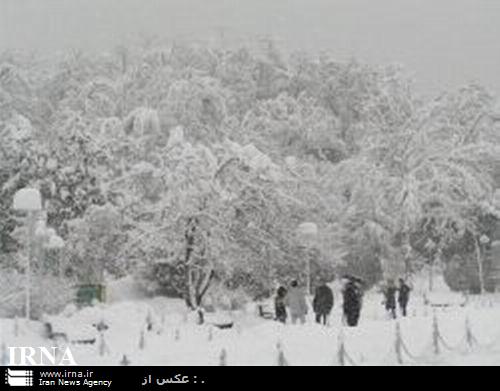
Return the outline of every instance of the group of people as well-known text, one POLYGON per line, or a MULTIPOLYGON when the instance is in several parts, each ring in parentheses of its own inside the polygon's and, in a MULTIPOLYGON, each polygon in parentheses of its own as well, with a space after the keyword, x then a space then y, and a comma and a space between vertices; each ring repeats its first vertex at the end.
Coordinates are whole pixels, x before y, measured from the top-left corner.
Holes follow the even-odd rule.
MULTIPOLYGON (((304 324, 306 321, 306 316, 308 312, 308 308, 305 290, 300 287, 297 280, 293 280, 288 289, 283 286, 278 288, 275 298, 275 319, 283 323, 287 322, 288 315, 290 316, 292 325, 298 322, 304 324)), ((356 326, 358 322, 361 311, 362 301, 362 280, 351 276, 344 276, 345 283, 343 290, 343 307, 344 319, 349 326, 356 326)), ((329 316, 334 306, 334 297, 333 292, 329 286, 323 281, 316 289, 312 304, 315 315, 316 322, 325 325, 327 324, 329 316)))
POLYGON ((398 304, 402 316, 405 317, 407 316, 407 308, 409 301, 411 289, 409 285, 400 277, 398 287, 392 279, 388 280, 387 284, 383 290, 384 298, 385 309, 393 319, 397 319, 397 304, 398 304))
MULTIPOLYGON (((288 289, 281 285, 277 290, 275 298, 275 319, 286 324, 289 316, 292 324, 300 323, 304 325, 308 311, 308 307, 306 297, 306 292, 299 284, 297 280, 293 280, 288 289)), ((344 283, 342 291, 343 301, 342 305, 343 315, 343 321, 350 327, 354 327, 358 324, 361 313, 363 298, 363 281, 356 277, 348 275, 343 278, 344 283)), ((383 292, 385 298, 384 303, 386 309, 393 318, 396 318, 396 304, 398 302, 402 316, 407 316, 407 308, 409 300, 411 288, 403 279, 399 279, 399 286, 396 286, 393 280, 389 280, 383 292)), ((332 290, 324 281, 316 287, 312 304, 312 308, 315 314, 315 318, 317 323, 325 325, 328 323, 328 318, 334 306, 334 295, 332 290)))

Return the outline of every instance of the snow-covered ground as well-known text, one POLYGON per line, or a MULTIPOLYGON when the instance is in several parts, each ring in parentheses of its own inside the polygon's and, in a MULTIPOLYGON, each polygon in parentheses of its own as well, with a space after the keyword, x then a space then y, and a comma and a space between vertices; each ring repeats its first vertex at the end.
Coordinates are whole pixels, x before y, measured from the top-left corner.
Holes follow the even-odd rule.
MULTIPOLYGON (((284 325, 257 317, 254 306, 250 305, 247 310, 224 315, 225 319, 231 317, 234 322, 234 328, 222 330, 210 325, 198 326, 190 317, 181 301, 161 298, 127 300, 83 309, 79 311, 70 308, 66 313, 51 319, 58 329, 67 333, 70 340, 96 338, 95 344, 70 344, 76 362, 80 365, 118 365, 125 354, 132 365, 220 365, 222 360, 226 365, 277 365, 280 348, 289 365, 339 365, 339 343, 343 338, 346 354, 344 358, 347 365, 396 365, 401 362, 406 365, 500 365, 500 298, 496 296, 472 299, 466 307, 455 306, 435 311, 440 334, 438 355, 434 354, 433 341, 433 310, 423 305, 416 296, 413 301, 409 317, 400 321, 401 335, 404 342, 399 359, 396 353, 396 322, 388 320, 380 303, 381 297, 375 293, 367 295, 359 328, 342 328, 340 309, 338 303, 330 319, 330 325, 325 327, 314 324, 311 313, 306 325, 284 325), (92 325, 103 320, 109 327, 101 337, 92 325), (467 318, 473 335, 467 344, 467 318), (149 316, 154 328, 147 332, 146 321, 149 316)), ((0 343, 6 346, 53 346, 52 342, 43 338, 41 324, 33 322, 28 326, 24 320, 0 319, 1 334, 0 343)), ((215 321, 208 315, 208 322, 215 321)))

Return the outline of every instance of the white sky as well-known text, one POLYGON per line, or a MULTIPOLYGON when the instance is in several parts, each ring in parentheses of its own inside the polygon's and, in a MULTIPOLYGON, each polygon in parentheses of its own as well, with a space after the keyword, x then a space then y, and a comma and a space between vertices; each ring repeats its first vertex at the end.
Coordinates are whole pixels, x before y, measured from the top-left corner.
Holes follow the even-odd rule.
POLYGON ((194 39, 205 39, 210 36, 217 36, 223 29, 226 39, 245 36, 271 35, 288 48, 316 50, 327 49, 342 60, 353 56, 367 62, 376 63, 396 62, 404 64, 414 75, 423 90, 434 92, 463 84, 471 80, 479 81, 496 93, 500 93, 500 0, 0 0, 0 50, 7 48, 33 48, 44 51, 73 47, 101 49, 133 39, 142 34, 169 37, 188 36, 194 39))

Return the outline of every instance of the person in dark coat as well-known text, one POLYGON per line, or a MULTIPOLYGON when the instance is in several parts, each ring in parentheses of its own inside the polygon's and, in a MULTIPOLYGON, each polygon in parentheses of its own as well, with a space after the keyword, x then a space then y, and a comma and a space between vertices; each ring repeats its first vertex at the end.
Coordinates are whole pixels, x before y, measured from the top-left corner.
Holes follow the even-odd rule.
POLYGON ((349 276, 344 278, 348 279, 343 290, 343 309, 344 317, 349 327, 354 327, 358 324, 361 311, 362 301, 362 294, 361 289, 359 283, 355 278, 349 276))
POLYGON ((316 315, 316 322, 325 325, 327 324, 327 319, 333 307, 334 303, 334 298, 332 290, 325 284, 327 283, 323 283, 316 288, 315 295, 313 301, 313 309, 316 315))
POLYGON ((277 293, 275 299, 275 319, 280 322, 285 323, 286 323, 287 318, 286 303, 285 303, 287 292, 286 288, 282 286, 280 286, 277 291, 277 293))
POLYGON ((385 308, 386 310, 390 315, 393 319, 396 319, 396 300, 397 288, 395 285, 393 280, 388 280, 388 283, 384 291, 385 301, 385 308))
POLYGON ((402 316, 405 317, 407 316, 407 308, 410 296, 410 293, 411 289, 409 285, 408 286, 404 280, 405 279, 400 278, 399 281, 398 298, 398 302, 402 316))

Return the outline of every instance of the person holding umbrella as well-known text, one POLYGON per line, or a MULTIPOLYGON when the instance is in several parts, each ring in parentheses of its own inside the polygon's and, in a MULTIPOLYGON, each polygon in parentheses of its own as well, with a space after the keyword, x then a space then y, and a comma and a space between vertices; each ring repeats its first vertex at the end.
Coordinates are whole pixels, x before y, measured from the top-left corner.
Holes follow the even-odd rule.
POLYGON ((321 324, 326 325, 328 317, 333 307, 334 303, 334 298, 333 293, 329 286, 323 281, 316 289, 315 294, 313 301, 313 309, 316 315, 316 322, 321 324))
POLYGON ((347 323, 348 327, 356 327, 358 323, 361 312, 362 304, 362 288, 361 290, 362 280, 358 278, 351 275, 347 275, 343 277, 346 282, 343 291, 343 312, 344 318, 347 323))

